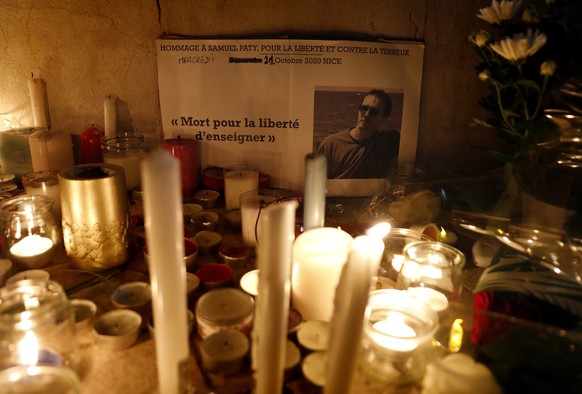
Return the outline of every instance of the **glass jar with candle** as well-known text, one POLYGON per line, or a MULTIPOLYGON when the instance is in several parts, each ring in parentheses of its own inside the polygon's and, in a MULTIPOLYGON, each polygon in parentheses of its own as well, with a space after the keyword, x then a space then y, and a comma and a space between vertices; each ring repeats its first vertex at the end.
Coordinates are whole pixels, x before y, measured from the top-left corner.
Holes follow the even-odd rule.
POLYGON ((103 162, 118 165, 124 169, 125 177, 126 189, 131 190, 135 187, 141 184, 140 164, 142 159, 146 156, 146 151, 144 136, 138 134, 127 133, 112 137, 107 137, 102 140, 102 146, 103 162))
POLYGON ((0 370, 19 365, 47 365, 66 366, 76 368, 79 360, 75 337, 73 313, 63 288, 57 282, 32 279, 28 279, 12 283, 0 289, 0 350, 0 370))
POLYGON ((371 291, 365 314, 362 345, 357 365, 355 379, 358 384, 353 387, 366 387, 370 393, 378 393, 393 392, 400 387, 420 380, 423 376, 426 367, 434 355, 433 337, 438 327, 438 319, 436 313, 421 301, 402 291, 390 289, 371 291))
POLYGON ((25 193, 29 195, 44 195, 53 199, 54 202, 53 209, 56 219, 60 221, 61 213, 60 190, 58 180, 58 171, 47 170, 45 171, 38 171, 27 174, 22 177, 22 183, 25 193))
POLYGON ((2 228, 2 243, 4 254, 15 263, 27 268, 39 268, 48 265, 51 261, 57 248, 61 242, 61 234, 52 209, 54 202, 50 197, 38 195, 22 195, 5 200, 0 203, 0 217, 2 228))
POLYGON ((466 261, 465 256, 461 251, 449 245, 440 242, 428 241, 418 241, 407 244, 403 250, 404 258, 397 282, 397 288, 406 290, 431 305, 435 311, 440 312, 447 308, 449 302, 458 300, 461 294, 463 278, 462 271, 466 261))

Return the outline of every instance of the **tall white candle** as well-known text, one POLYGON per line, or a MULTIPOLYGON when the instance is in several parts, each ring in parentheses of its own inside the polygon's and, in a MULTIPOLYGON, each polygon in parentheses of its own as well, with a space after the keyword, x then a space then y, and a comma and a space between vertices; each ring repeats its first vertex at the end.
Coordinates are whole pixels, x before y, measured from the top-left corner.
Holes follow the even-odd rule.
POLYGON ((28 82, 29 95, 30 95, 33 118, 35 127, 42 128, 46 128, 50 127, 50 124, 46 92, 43 80, 39 77, 35 77, 32 75, 28 82))
POLYGON ((303 232, 296 238, 293 248, 292 299, 293 305, 302 315, 305 320, 317 320, 330 321, 333 313, 333 303, 335 292, 343 266, 347 260, 350 246, 353 239, 349 234, 338 228, 322 227, 303 232))
POLYGON ((349 258, 343 269, 335 294, 334 312, 331 324, 331 332, 326 371, 326 382, 324 393, 337 394, 349 393, 362 334, 364 313, 366 308, 372 277, 377 272, 384 248, 384 244, 381 238, 369 236, 357 236, 352 243, 349 258))
POLYGON ((258 250, 259 288, 257 299, 253 337, 253 368, 255 372, 256 385, 255 394, 262 394, 281 393, 283 385, 288 318, 290 298, 290 290, 292 259, 292 249, 294 238, 295 212, 298 205, 297 201, 289 201, 268 207, 261 218, 261 225, 264 230, 260 237, 258 250))
POLYGON ((74 165, 73 143, 70 133, 59 131, 39 130, 29 136, 29 141, 33 172, 49 170, 59 171, 74 165))
POLYGON ((224 188, 226 208, 227 210, 238 209, 240 208, 240 195, 248 191, 258 189, 258 179, 259 171, 256 169, 239 169, 233 166, 233 169, 225 168, 224 181, 224 188))
POLYGON ((313 153, 310 153, 305 156, 305 170, 304 193, 304 217, 303 224, 304 230, 308 230, 324 226, 325 220, 326 183, 327 179, 327 163, 325 155, 313 153))
POLYGON ((113 137, 117 135, 117 97, 109 95, 104 101, 104 131, 105 137, 113 137))
POLYGON ((182 393, 180 374, 188 360, 189 353, 186 294, 186 269, 184 263, 184 242, 182 204, 179 161, 168 152, 157 148, 142 162, 142 175, 145 224, 149 258, 149 268, 152 290, 153 309, 159 390, 160 393, 182 393))

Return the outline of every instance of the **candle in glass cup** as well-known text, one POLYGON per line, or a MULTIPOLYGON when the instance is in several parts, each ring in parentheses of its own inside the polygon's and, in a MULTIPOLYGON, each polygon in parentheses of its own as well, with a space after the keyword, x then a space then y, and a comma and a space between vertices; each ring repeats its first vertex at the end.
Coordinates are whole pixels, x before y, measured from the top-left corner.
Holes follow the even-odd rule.
MULTIPOLYGON (((462 270, 465 264, 465 256, 461 251, 447 244, 431 241, 416 241, 406 245, 403 250, 404 260, 397 282, 397 288, 401 289, 418 288, 429 288, 437 292, 444 294, 449 301, 455 301, 460 297, 462 290, 462 270)), ((424 298, 429 297, 437 309, 446 306, 440 299, 437 294, 427 294, 425 289, 424 298)))
POLYGON ((430 361, 433 347, 433 339, 438 327, 438 318, 435 312, 426 304, 404 291, 390 289, 371 291, 365 313, 361 353, 355 380, 362 379, 386 391, 393 390, 400 385, 411 383, 422 378, 427 365, 430 361))
POLYGON ((131 190, 135 187, 141 184, 141 171, 140 166, 142 161, 146 155, 146 151, 144 143, 144 136, 129 133, 107 138, 102 139, 102 149, 103 159, 105 163, 114 164, 123 168, 125 177, 126 189, 131 190))
POLYGON ((241 194, 240 197, 241 223, 243 240, 246 245, 251 246, 256 246, 259 237, 260 219, 262 213, 268 204, 276 200, 280 195, 279 191, 261 190, 251 190, 241 194))
POLYGON ((257 168, 251 165, 240 164, 229 166, 224 168, 224 188, 226 208, 227 210, 238 209, 240 208, 240 196, 245 192, 258 189, 258 180, 259 172, 257 168))
POLYGON ((29 195, 43 195, 53 199, 53 209, 56 219, 60 222, 61 214, 61 208, 60 191, 58 179, 58 171, 46 170, 48 171, 40 171, 27 174, 22 177, 22 182, 25 193, 29 195))

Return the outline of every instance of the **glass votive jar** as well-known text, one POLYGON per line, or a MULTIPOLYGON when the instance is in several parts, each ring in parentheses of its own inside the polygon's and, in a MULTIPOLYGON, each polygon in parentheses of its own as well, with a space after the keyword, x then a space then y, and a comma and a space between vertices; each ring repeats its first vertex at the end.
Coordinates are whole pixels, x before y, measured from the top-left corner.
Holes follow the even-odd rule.
POLYGON ((378 274, 387 277, 396 282, 399 273, 404 259, 403 252, 404 247, 411 242, 420 241, 431 241, 430 237, 419 232, 404 228, 392 228, 388 234, 383 239, 385 247, 378 274))
POLYGON ((222 330, 237 330, 249 336, 253 318, 254 302, 252 297, 241 290, 233 288, 220 288, 211 290, 200 297, 196 306, 196 320, 198 328, 198 333, 203 340, 211 335, 222 330))
POLYGON ((31 279, 27 279, 10 284, 0 289, 0 339, 0 370, 19 365, 44 365, 67 366, 75 369, 79 362, 75 332, 75 322, 71 306, 63 289, 57 282, 31 279))
POLYGON ((22 183, 24 190, 27 195, 43 195, 49 197, 54 201, 53 210, 55 214, 55 218, 60 222, 61 213, 60 190, 58 180, 58 171, 48 170, 43 171, 39 171, 27 174, 22 177, 22 183))
POLYGON ((50 263, 61 240, 61 233, 52 209, 54 202, 50 197, 35 195, 22 195, 5 200, 0 203, 0 216, 2 232, 2 245, 5 256, 20 266, 32 269, 44 267, 50 263))
POLYGON ((426 302, 439 312, 447 308, 449 302, 458 300, 461 294, 463 278, 462 271, 466 261, 465 255, 457 249, 444 243, 431 241, 418 241, 407 244, 403 250, 404 259, 397 282, 397 289, 406 289, 410 293, 426 302))
POLYGON ((243 193, 251 190, 255 190, 259 188, 259 171, 257 167, 249 164, 237 164, 225 167, 224 168, 224 190, 226 209, 228 211, 234 209, 240 209, 240 197, 243 193))
POLYGON ((390 289, 371 291, 366 310, 361 352, 359 357, 356 378, 361 379, 381 392, 388 392, 400 386, 420 380, 423 376, 425 370, 433 355, 433 337, 438 327, 438 319, 436 313, 424 303, 402 291, 390 289))
POLYGON ((256 246, 258 242, 260 231, 260 215, 262 211, 268 204, 273 202, 282 197, 281 191, 264 189, 262 190, 250 190, 243 193, 240 196, 241 221, 243 242, 247 245, 252 246, 256 246))
POLYGON ((129 133, 125 133, 117 136, 104 138, 101 143, 103 159, 104 163, 114 164, 120 166, 124 169, 126 189, 129 191, 141 184, 140 163, 147 153, 143 135, 129 133))
POLYGON ((385 181, 385 193, 390 201, 395 201, 405 196, 421 190, 425 187, 426 182, 428 179, 428 171, 421 165, 414 163, 403 163, 393 162, 387 171, 385 181))
POLYGON ((4 393, 19 394, 44 394, 48 393, 55 394, 81 394, 81 385, 78 376, 74 371, 67 367, 45 366, 16 366, 0 372, 0 392, 4 393))

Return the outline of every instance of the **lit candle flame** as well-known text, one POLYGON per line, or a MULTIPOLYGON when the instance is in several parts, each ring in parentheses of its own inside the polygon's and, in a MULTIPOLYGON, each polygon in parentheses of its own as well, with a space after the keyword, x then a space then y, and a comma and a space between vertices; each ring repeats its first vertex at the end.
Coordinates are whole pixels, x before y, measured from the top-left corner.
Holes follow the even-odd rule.
POLYGON ((26 365, 36 365, 38 361, 39 345, 38 340, 35 334, 31 331, 26 331, 24 338, 18 343, 18 352, 21 364, 26 365))
POLYGON ((382 239, 387 236, 391 229, 391 225, 387 222, 381 222, 366 230, 366 235, 382 239))

